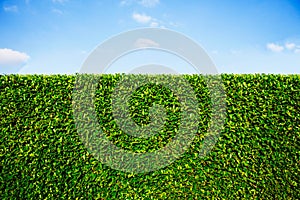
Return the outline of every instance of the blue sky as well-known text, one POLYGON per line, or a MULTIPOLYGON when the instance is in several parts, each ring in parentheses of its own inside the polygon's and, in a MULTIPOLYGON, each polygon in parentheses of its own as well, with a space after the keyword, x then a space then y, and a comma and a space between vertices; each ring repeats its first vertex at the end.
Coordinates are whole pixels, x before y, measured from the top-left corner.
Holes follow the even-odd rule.
MULTIPOLYGON (((215 64, 219 73, 261 73, 300 74, 300 0, 209 0, 205 1, 195 0, 184 1, 166 0, 6 0, 2 0, 0 6, 0 73, 41 74, 72 74, 79 71, 84 61, 88 56, 99 44, 117 34, 134 29, 148 27, 166 28, 184 34, 192 39, 204 48, 215 64)), ((177 65, 176 70, 182 73, 189 73, 188 66, 174 58, 172 65, 177 65)), ((123 71, 115 65, 115 72, 123 71)), ((142 62, 141 54, 135 56, 142 62)))

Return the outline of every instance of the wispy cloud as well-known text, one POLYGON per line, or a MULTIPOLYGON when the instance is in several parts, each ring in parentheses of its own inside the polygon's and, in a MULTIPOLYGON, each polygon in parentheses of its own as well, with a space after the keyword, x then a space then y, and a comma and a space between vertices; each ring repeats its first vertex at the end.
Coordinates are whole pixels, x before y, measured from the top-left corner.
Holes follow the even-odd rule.
POLYGON ((266 45, 267 49, 271 50, 272 52, 276 52, 276 53, 285 51, 289 52, 298 53, 300 52, 300 45, 295 44, 297 43, 291 42, 285 42, 287 43, 280 45, 282 44, 269 43, 266 45))
POLYGON ((147 15, 143 13, 144 14, 138 13, 134 13, 133 12, 132 17, 137 23, 148 25, 150 27, 156 28, 155 27, 165 28, 164 24, 167 24, 162 21, 152 17, 152 16, 147 15))
POLYGON ((150 25, 150 27, 154 27, 152 28, 157 27, 159 26, 159 23, 157 22, 151 22, 150 25))
POLYGON ((121 6, 128 6, 134 3, 136 3, 144 7, 151 8, 157 6, 160 2, 160 0, 121 0, 120 3, 121 6))
POLYGON ((6 12, 18 12, 18 7, 16 5, 12 5, 10 6, 3 6, 3 10, 6 12))
POLYGON ((11 49, 3 48, 5 49, 0 49, 0 66, 3 67, 7 67, 18 66, 25 63, 29 60, 30 57, 25 53, 17 51, 11 49))
POLYGON ((284 50, 284 46, 279 45, 274 43, 268 43, 267 45, 267 49, 268 49, 274 52, 282 52, 284 50))
MULTIPOLYGON (((144 24, 149 26, 150 27, 156 27, 165 28, 165 26, 179 27, 179 24, 171 21, 169 22, 165 21, 167 20, 158 19, 143 13, 134 12, 132 15, 132 19, 138 23, 144 24)), ((128 6, 134 3, 135 3, 148 8, 157 6, 160 2, 160 0, 121 0, 120 3, 121 6, 128 6)))
POLYGON ((139 0, 138 3, 139 4, 145 7, 154 7, 160 3, 160 0, 139 0))
POLYGON ((134 44, 135 47, 138 48, 153 47, 159 47, 160 45, 156 42, 150 39, 144 38, 139 38, 139 40, 138 38, 134 44))
POLYGON ((53 3, 56 3, 63 4, 69 1, 67 0, 52 0, 53 3))
POLYGON ((132 17, 136 22, 145 24, 149 23, 152 19, 152 17, 145 14, 134 13, 133 12, 132 17))
POLYGON ((56 14, 61 15, 63 15, 63 11, 59 9, 53 8, 51 11, 56 14))
POLYGON ((296 48, 296 44, 294 43, 286 43, 285 46, 288 50, 292 50, 296 48))
POLYGON ((130 5, 132 2, 132 0, 121 0, 120 3, 121 7, 122 6, 130 5))

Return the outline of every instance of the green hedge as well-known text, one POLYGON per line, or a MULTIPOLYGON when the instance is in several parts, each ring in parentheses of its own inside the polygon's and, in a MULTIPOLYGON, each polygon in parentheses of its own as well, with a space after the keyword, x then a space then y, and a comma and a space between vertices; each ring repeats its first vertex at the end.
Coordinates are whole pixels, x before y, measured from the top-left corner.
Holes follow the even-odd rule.
MULTIPOLYGON (((235 198, 254 199, 300 199, 300 175, 300 75, 246 74, 248 75, 221 74, 226 93, 227 115, 223 130, 216 144, 208 156, 200 159, 198 154, 202 146, 202 142, 210 121, 211 101, 203 76, 197 75, 181 75, 189 82, 197 96, 199 116, 199 127, 195 138, 186 153, 172 164, 156 171, 142 174, 128 173, 112 169, 98 161, 84 146, 76 130, 73 114, 72 95, 76 77, 71 75, 4 75, 0 77, 0 199, 67 199, 176 199, 231 199, 235 198)), ((127 135, 115 124, 112 113, 111 98, 114 87, 122 75, 101 75, 99 84, 95 94, 96 98, 95 106, 99 123, 107 136, 116 146, 135 152, 151 152, 163 147, 176 135, 180 122, 180 104, 170 89, 157 84, 148 84, 141 87, 133 94, 130 102, 131 117, 139 126, 150 123, 149 107, 154 103, 163 105, 166 109, 167 121, 161 133, 146 139, 141 139, 127 135)))

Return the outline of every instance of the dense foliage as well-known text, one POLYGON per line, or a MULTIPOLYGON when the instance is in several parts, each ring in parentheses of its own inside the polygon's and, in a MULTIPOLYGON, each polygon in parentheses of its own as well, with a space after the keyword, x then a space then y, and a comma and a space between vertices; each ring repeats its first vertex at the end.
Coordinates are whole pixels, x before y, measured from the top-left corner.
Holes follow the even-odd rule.
MULTIPOLYGON (((98 161, 84 146, 77 132, 73 117, 72 98, 75 76, 69 75, 4 75, 0 77, 0 199, 29 199, 35 198, 42 199, 74 198, 83 199, 199 199, 205 198, 210 199, 220 198, 229 199, 235 198, 256 199, 300 199, 300 173, 300 75, 281 75, 251 74, 245 75, 221 74, 226 92, 227 115, 223 129, 216 144, 208 156, 199 159, 198 154, 210 120, 211 104, 209 94, 202 76, 198 75, 181 75, 189 82, 197 96, 198 104, 195 108, 199 114, 199 128, 190 148, 178 159, 168 166, 153 172, 137 174, 114 170, 98 161)), ((150 152, 163 147, 175 136, 180 125, 180 112, 181 106, 172 91, 158 84, 147 84, 137 89, 132 96, 129 104, 132 119, 139 125, 147 124, 151 121, 149 109, 153 103, 161 104, 166 110, 166 122, 160 134, 144 139, 127 135, 116 125, 112 114, 111 97, 114 87, 122 75, 102 75, 95 95, 96 99, 95 108, 99 123, 107 136, 116 146, 135 152, 150 152)))

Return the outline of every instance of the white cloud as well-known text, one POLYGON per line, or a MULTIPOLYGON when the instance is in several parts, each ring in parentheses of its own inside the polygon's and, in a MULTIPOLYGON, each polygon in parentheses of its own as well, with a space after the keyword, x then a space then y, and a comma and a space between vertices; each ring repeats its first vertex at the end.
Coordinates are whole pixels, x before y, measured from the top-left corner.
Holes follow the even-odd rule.
POLYGON ((156 27, 165 28, 165 26, 163 26, 164 22, 163 22, 145 14, 134 13, 133 12, 132 17, 136 22, 143 24, 147 24, 151 27, 155 28, 156 27))
POLYGON ((150 27, 158 27, 159 25, 159 23, 157 22, 151 22, 150 25, 150 27))
POLYGON ((151 21, 152 17, 144 14, 134 13, 133 12, 132 17, 136 22, 145 24, 151 21))
POLYGON ((297 44, 291 43, 286 43, 285 46, 288 50, 292 50, 295 49, 296 45, 297 44))
POLYGON ((296 49, 295 48, 294 53, 300 53, 300 47, 296 49))
POLYGON ((10 6, 4 6, 3 8, 5 12, 18 12, 18 7, 16 5, 12 5, 10 6))
POLYGON ((285 50, 290 51, 288 52, 299 53, 300 51, 300 46, 293 42, 286 42, 285 44, 281 45, 277 43, 278 44, 272 43, 268 43, 267 45, 267 49, 268 49, 274 52, 281 52, 285 50))
POLYGON ((138 38, 134 44, 135 47, 138 48, 153 47, 159 47, 160 45, 156 42, 150 39, 144 38, 139 38, 139 40, 138 38))
POLYGON ((161 0, 139 0, 138 3, 139 4, 145 7, 154 7, 161 2, 159 1, 161 0))
POLYGON ((149 7, 147 8, 154 7, 160 3, 160 0, 121 0, 120 3, 121 6, 127 6, 133 4, 131 3, 136 3, 144 7, 149 7))
POLYGON ((281 52, 285 49, 284 48, 283 46, 272 43, 268 43, 267 45, 267 49, 268 49, 274 52, 281 52))
POLYGON ((2 67, 6 67, 19 66, 22 64, 26 63, 29 59, 30 58, 26 53, 20 52, 11 49, 3 48, 5 49, 0 49, 0 66, 2 67))

